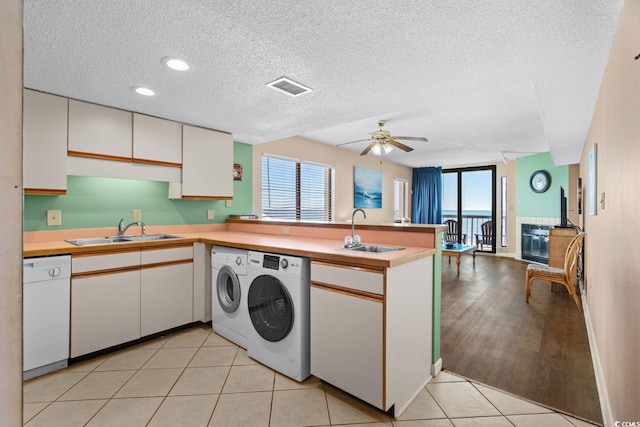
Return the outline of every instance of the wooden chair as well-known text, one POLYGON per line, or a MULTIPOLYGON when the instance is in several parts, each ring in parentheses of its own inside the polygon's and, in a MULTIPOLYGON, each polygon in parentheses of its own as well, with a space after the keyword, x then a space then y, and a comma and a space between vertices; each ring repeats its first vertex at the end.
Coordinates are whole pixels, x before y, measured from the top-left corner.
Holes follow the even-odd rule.
POLYGON ((482 250, 484 245, 488 245, 491 247, 493 243, 493 225, 491 220, 481 223, 481 234, 476 234, 476 243, 477 249, 482 250))
POLYGON ((580 311, 582 311, 582 306, 576 290, 577 271, 579 256, 581 252, 585 233, 581 232, 576 235, 569 244, 565 253, 564 268, 549 267, 549 266, 537 264, 529 264, 527 268, 526 277, 526 292, 525 299, 528 304, 532 283, 534 279, 546 280, 550 282, 550 291, 553 292, 553 284, 557 283, 565 286, 580 311))
MULTIPOLYGON (((448 228, 445 234, 445 242, 458 242, 458 222, 454 220, 449 219, 443 224, 446 224, 448 228)), ((460 243, 466 244, 466 234, 462 234, 462 242, 460 243)))

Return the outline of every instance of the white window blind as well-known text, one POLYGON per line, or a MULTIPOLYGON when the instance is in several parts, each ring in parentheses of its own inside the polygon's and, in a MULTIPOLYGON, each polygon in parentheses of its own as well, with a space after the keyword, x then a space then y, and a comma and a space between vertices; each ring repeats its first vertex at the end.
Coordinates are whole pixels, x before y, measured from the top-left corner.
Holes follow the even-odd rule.
POLYGON ((394 178, 394 222, 401 222, 404 217, 408 217, 408 181, 403 179, 398 178, 394 178))
POLYGON ((334 178, 334 167, 332 166, 263 154, 262 161, 262 218, 272 218, 298 220, 310 220, 329 221, 333 220, 334 178))

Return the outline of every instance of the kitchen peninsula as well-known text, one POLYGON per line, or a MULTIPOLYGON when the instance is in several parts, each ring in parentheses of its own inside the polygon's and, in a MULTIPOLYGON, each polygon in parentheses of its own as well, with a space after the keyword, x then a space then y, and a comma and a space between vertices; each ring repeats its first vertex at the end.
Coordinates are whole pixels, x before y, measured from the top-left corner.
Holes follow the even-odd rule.
MULTIPOLYGON (((169 233, 183 237, 164 241, 120 243, 79 247, 68 244, 62 239, 78 237, 79 230, 25 233, 24 257, 60 254, 78 256, 115 254, 133 250, 158 250, 188 244, 193 245, 192 322, 211 321, 210 256, 211 245, 221 245, 311 258, 311 367, 313 375, 385 411, 393 408, 396 416, 402 413, 423 387, 440 370, 439 347, 439 318, 440 254, 438 241, 444 226, 407 224, 372 225, 358 224, 356 228, 364 243, 399 246, 405 249, 383 253, 356 252, 343 249, 344 236, 350 233, 351 224, 242 220, 230 220, 225 224, 192 227, 186 226, 147 227, 149 233, 169 233)), ((82 230, 82 236, 93 237, 103 234, 104 230, 94 231, 94 236, 88 236, 89 230, 82 230)))

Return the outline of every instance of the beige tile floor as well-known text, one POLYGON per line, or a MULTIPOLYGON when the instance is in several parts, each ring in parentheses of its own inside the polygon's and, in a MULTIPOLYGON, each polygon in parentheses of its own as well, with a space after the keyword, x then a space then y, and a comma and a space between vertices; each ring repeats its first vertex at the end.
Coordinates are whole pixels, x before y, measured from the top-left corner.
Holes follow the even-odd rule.
POLYGON ((442 372, 425 387, 401 417, 397 420, 312 377, 302 383, 295 382, 250 359, 246 351, 212 332, 210 327, 202 325, 127 349, 73 365, 66 369, 24 382, 24 421, 26 426, 92 426, 153 427, 164 426, 197 427, 215 426, 232 427, 343 426, 396 427, 493 426, 539 427, 550 426, 592 426, 585 422, 528 402, 477 383, 473 383, 448 372, 442 372))

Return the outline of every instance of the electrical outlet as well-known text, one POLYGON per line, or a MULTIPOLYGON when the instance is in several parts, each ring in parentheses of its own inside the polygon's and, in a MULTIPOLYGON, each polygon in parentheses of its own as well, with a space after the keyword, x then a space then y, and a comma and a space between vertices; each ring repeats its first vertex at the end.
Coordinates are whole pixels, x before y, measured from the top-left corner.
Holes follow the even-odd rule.
POLYGON ((47 225, 50 226, 60 226, 61 224, 61 211, 59 210, 47 210, 47 225))
POLYGON ((290 235, 291 233, 290 227, 288 226, 283 226, 282 229, 282 234, 285 235, 290 235))
POLYGON ((141 210, 133 210, 133 221, 141 221, 142 219, 142 215, 141 210))
POLYGON ((230 208, 231 206, 231 200, 225 200, 225 206, 226 208, 230 208))
POLYGON ((213 220, 214 218, 214 209, 210 209, 208 210, 207 211, 207 219, 209 220, 213 220))

